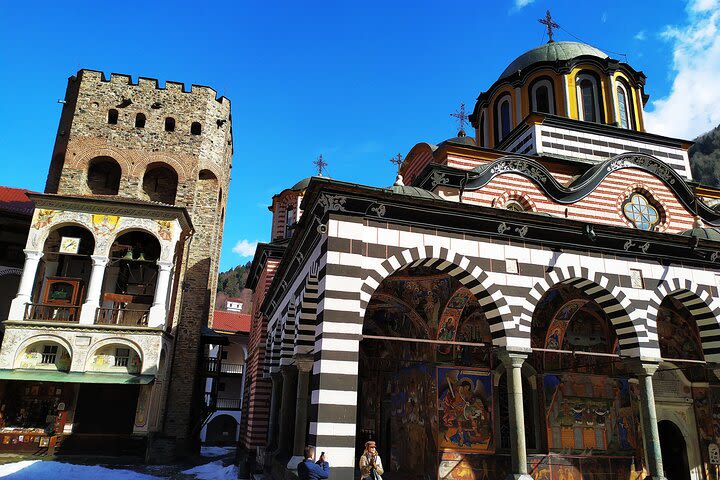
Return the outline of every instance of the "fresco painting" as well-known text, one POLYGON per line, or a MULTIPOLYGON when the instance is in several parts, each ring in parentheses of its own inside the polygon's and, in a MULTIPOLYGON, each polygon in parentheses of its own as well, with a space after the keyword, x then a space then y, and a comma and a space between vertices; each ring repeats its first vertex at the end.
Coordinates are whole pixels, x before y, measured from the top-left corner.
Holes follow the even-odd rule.
POLYGON ((635 395, 627 379, 572 373, 546 374, 543 379, 545 399, 548 446, 551 452, 578 453, 592 451, 630 455, 642 448, 637 411, 632 403, 636 403, 635 395))
POLYGON ((493 433, 492 402, 492 384, 491 373, 487 371, 442 367, 438 367, 437 371, 438 393, 438 417, 439 421, 438 442, 439 448, 467 452, 490 452, 494 450, 493 433))

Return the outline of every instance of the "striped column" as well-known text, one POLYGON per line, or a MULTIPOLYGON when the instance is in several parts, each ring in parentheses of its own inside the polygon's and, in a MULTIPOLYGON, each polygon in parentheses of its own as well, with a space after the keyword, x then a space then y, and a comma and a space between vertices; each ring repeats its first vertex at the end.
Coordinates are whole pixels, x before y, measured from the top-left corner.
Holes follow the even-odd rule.
POLYGON ((352 480, 354 474, 357 401, 357 384, 359 343, 361 337, 363 319, 360 315, 360 287, 363 270, 359 267, 328 264, 319 274, 319 295, 317 319, 315 330, 315 351, 313 364, 309 444, 315 446, 318 452, 325 451, 332 468, 332 479, 337 480, 352 480))
POLYGON ((279 416, 279 425, 278 446, 273 455, 276 456, 283 456, 290 453, 293 428, 293 416, 295 408, 296 396, 297 374, 297 368, 293 365, 284 365, 281 369, 283 380, 282 399, 279 416))
POLYGON ((318 280, 317 275, 310 274, 306 286, 302 299, 298 323, 296 330, 297 334, 294 340, 294 350, 296 355, 308 354, 313 352, 315 340, 315 331, 317 316, 318 292, 318 280))

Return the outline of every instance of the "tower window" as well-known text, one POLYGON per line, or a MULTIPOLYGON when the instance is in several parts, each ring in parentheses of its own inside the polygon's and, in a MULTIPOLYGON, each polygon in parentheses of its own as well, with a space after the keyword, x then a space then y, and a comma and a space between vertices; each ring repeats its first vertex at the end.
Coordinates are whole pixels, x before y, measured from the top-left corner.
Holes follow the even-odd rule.
POLYGON ((531 88, 532 110, 536 112, 542 113, 555 114, 554 103, 554 98, 552 84, 549 79, 543 79, 534 83, 531 88))
POLYGON ((597 123, 600 123, 600 106, 598 94, 597 81, 591 75, 585 74, 577 76, 577 88, 578 108, 580 120, 597 123))
POLYGON ((622 83, 618 83, 617 90, 617 95, 619 119, 618 120, 619 126, 623 128, 633 128, 632 105, 632 101, 627 88, 622 83))
POLYGON ((660 221, 660 213, 658 209, 654 207, 644 195, 638 193, 634 193, 622 204, 624 216, 639 230, 653 231, 660 221))
POLYGON ((115 109, 110 109, 108 112, 108 124, 110 124, 114 125, 118 123, 118 118, 119 114, 117 110, 115 109))
POLYGON ((287 205, 285 213, 285 238, 289 238, 292 234, 295 222, 295 213, 293 205, 287 205))
POLYGON ((191 134, 194 135, 200 135, 201 133, 201 124, 198 122, 193 122, 191 125, 191 134))
POLYGON ((166 117, 165 122, 165 131, 170 132, 174 132, 175 130, 175 119, 171 117, 166 117))
POLYGON ((510 96, 507 95, 498 101, 496 109, 496 130, 495 134, 496 144, 498 143, 509 134, 512 128, 511 105, 510 96))
POLYGON ((137 113, 135 120, 135 127, 138 128, 144 128, 146 123, 146 116, 142 113, 137 113))

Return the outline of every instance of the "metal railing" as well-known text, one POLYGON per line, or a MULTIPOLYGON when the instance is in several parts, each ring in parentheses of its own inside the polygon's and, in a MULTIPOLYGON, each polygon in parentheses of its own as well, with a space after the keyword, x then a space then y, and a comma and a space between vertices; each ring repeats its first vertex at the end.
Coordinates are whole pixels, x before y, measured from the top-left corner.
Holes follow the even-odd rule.
POLYGON ((79 321, 80 312, 81 306, 63 306, 35 303, 26 303, 24 318, 26 320, 43 320, 52 321, 75 322, 79 321))
POLYGON ((97 309, 95 320, 95 324, 106 325, 142 326, 147 326, 148 322, 149 309, 130 309, 114 307, 111 308, 101 307, 97 309))

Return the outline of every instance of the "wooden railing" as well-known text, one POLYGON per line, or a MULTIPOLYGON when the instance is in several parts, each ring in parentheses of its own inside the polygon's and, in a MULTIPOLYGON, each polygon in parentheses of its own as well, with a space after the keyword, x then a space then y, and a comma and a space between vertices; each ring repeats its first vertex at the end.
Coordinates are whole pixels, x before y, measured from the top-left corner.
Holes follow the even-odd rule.
POLYGON ((211 409, 218 410, 236 410, 240 409, 241 399, 239 398, 213 398, 212 394, 206 392, 204 396, 205 405, 211 409))
POLYGON ((63 306, 43 304, 33 303, 27 303, 25 309, 24 320, 31 320, 55 321, 72 322, 78 322, 80 314, 81 306, 63 306))
POLYGON ((214 357, 204 357, 204 373, 214 375, 220 374, 237 375, 241 375, 243 371, 243 364, 232 363, 228 363, 214 357))
POLYGON ((101 307, 97 309, 95 320, 95 324, 108 325, 141 326, 147 326, 148 322, 149 309, 130 309, 113 307, 112 308, 101 307))

